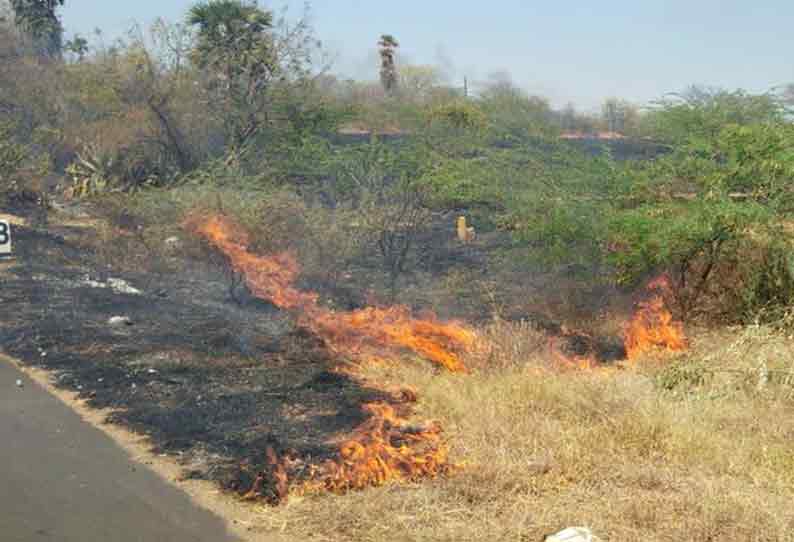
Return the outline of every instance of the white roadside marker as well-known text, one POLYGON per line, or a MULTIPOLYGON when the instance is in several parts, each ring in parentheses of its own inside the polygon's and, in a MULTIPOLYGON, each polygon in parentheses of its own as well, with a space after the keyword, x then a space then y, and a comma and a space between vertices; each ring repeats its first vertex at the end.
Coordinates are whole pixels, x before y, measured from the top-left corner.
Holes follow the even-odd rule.
POLYGON ((12 255, 11 231, 11 227, 9 222, 5 220, 0 220, 0 256, 8 255, 12 255))

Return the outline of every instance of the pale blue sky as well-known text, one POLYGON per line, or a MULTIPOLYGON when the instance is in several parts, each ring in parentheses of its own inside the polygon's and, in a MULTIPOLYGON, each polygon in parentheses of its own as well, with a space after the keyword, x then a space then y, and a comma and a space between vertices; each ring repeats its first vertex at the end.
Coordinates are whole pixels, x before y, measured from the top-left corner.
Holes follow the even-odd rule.
MULTIPOLYGON (((509 71, 514 81, 533 93, 545 95, 557 106, 571 100, 583 109, 595 108, 604 98, 613 95, 643 103, 694 83, 759 91, 794 81, 794 3, 790 0, 547 0, 494 0, 485 3, 460 0, 315 0, 312 4, 313 22, 319 37, 336 56, 335 71, 352 77, 376 77, 378 60, 373 54, 379 34, 390 33, 397 37, 405 61, 440 65, 458 82, 466 75, 472 80, 485 80, 492 72, 509 71)), ((182 20, 191 0, 136 0, 132 2, 110 2, 98 0, 67 0, 62 16, 68 32, 89 33, 98 26, 109 36, 118 36, 134 21, 146 23, 159 16, 171 21, 182 20)), ((259 4, 275 8, 287 6, 294 15, 301 14, 304 1, 276 0, 259 4)))

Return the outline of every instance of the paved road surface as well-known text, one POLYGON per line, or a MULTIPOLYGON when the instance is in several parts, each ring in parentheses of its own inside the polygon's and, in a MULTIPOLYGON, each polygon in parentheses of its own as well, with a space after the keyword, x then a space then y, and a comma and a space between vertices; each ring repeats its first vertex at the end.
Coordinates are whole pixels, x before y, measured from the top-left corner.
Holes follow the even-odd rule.
POLYGON ((219 519, 191 504, 187 496, 163 481, 152 472, 131 461, 125 451, 99 430, 83 421, 71 410, 34 383, 7 362, 0 359, 0 542, 225 542, 233 540, 219 519), (24 388, 16 388, 16 379, 23 379, 24 388))

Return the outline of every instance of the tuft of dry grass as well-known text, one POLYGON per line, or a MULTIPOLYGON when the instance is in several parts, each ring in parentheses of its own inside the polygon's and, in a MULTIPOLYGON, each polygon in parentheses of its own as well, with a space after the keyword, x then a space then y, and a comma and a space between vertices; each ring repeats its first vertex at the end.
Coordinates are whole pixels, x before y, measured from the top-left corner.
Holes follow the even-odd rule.
POLYGON ((761 327, 720 334, 699 333, 690 352, 676 358, 648 358, 629 368, 557 373, 547 368, 535 347, 541 342, 534 329, 490 329, 491 339, 511 337, 509 344, 496 345, 490 354, 494 366, 466 375, 441 374, 419 363, 369 368, 368 378, 411 385, 419 390, 421 415, 442 421, 455 458, 466 466, 457 476, 417 485, 390 486, 339 497, 323 496, 295 500, 284 508, 263 511, 261 529, 319 541, 487 541, 543 540, 543 536, 571 525, 587 525, 605 540, 673 541, 678 540, 794 541, 794 387, 784 378, 758 379, 758 365, 766 365, 768 375, 792 370, 793 341, 761 327))
POLYGON ((549 336, 537 328, 533 323, 525 321, 517 322, 507 322, 497 319, 478 331, 478 349, 467 361, 469 366, 481 372, 498 372, 507 369, 514 369, 520 366, 547 367, 549 363, 549 336))

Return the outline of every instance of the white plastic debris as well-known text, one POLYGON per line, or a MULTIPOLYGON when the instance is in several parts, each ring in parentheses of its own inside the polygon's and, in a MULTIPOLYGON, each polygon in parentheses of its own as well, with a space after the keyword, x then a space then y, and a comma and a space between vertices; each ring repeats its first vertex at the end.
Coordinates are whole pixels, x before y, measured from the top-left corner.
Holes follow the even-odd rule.
POLYGON ((16 386, 20 388, 24 387, 23 386, 23 381, 21 379, 17 379, 16 382, 16 386))
POLYGON ((599 542, 599 540, 588 528, 580 527, 569 527, 556 534, 546 537, 545 542, 599 542))
POLYGON ((122 279, 110 278, 107 280, 108 284, 115 292, 133 295, 139 295, 143 292, 133 287, 128 283, 122 279))
POLYGON ((125 325, 129 326, 132 325, 132 321, 129 317, 125 316, 113 316, 108 320, 108 324, 112 326, 120 326, 125 325))
POLYGON ((174 250, 181 248, 182 242, 180 238, 176 236, 173 236, 165 239, 164 243, 167 248, 174 250))
POLYGON ((102 282, 91 279, 88 275, 83 279, 83 284, 93 288, 103 288, 101 289, 109 288, 117 293, 133 295, 142 295, 141 291, 135 288, 123 279, 113 278, 108 278, 107 282, 102 282))

